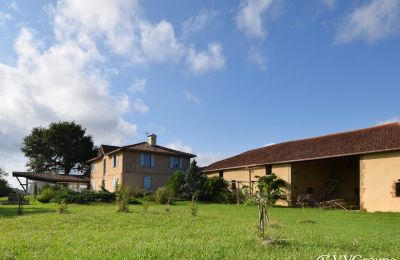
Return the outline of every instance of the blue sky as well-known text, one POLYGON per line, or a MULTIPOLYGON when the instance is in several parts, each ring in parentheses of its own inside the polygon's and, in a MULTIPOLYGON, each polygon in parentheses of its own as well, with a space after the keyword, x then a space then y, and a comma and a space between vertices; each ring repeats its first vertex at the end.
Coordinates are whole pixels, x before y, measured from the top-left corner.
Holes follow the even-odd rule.
POLYGON ((399 120, 400 44, 400 2, 395 0, 341 1, 330 0, 298 1, 277 0, 205 1, 133 1, 126 0, 100 1, 61 0, 57 1, 1 1, 0 7, 0 92, 2 99, 0 107, 0 167, 8 171, 24 169, 25 160, 19 150, 22 139, 32 127, 60 120, 74 120, 86 127, 97 143, 116 144, 120 145, 144 141, 147 132, 158 133, 160 144, 198 154, 198 161, 203 165, 249 149, 283 141, 314 136, 333 132, 366 127, 385 122, 399 120))

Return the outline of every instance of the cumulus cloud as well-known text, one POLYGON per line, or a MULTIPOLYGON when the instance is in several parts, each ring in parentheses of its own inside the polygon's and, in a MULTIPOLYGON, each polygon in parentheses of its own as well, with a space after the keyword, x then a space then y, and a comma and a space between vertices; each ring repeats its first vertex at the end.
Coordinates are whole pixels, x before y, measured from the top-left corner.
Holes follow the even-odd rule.
POLYGON ((134 107, 137 112, 144 114, 148 112, 149 110, 149 108, 142 99, 138 98, 138 100, 137 98, 134 104, 134 107))
POLYGON ((177 141, 171 143, 166 146, 170 148, 177 150, 196 154, 196 158, 195 158, 199 166, 202 167, 207 166, 212 163, 221 160, 225 158, 222 154, 216 153, 201 153, 203 152, 196 153, 193 148, 189 145, 185 145, 181 140, 177 140, 177 141))
POLYGON ((222 45, 219 43, 213 43, 208 45, 208 50, 206 51, 197 52, 194 48, 190 49, 187 60, 190 66, 190 68, 193 73, 198 75, 213 71, 221 70, 225 68, 225 62, 226 64, 225 58, 222 52, 222 45))
POLYGON ((338 29, 335 40, 336 43, 346 43, 357 40, 362 40, 369 43, 373 43, 384 38, 397 35, 400 33, 400 2, 397 0, 373 0, 368 3, 357 8, 348 15, 346 17, 338 29))
POLYGON ((263 20, 266 13, 272 6, 275 0, 243 0, 240 5, 240 7, 236 17, 236 22, 238 29, 242 31, 249 37, 263 39, 267 36, 267 32, 265 30, 263 26, 263 20))
POLYGON ((135 79, 135 80, 132 84, 128 89, 128 91, 132 93, 141 92, 145 92, 145 87, 147 83, 146 79, 135 79))
POLYGON ((184 91, 185 98, 187 101, 193 103, 198 104, 200 103, 200 99, 195 95, 191 92, 187 90, 184 91))
POLYGON ((188 145, 184 145, 182 141, 181 140, 177 140, 173 142, 166 145, 168 147, 172 149, 181 151, 189 153, 192 153, 193 151, 192 147, 188 145))
POLYGON ((212 19, 216 17, 218 14, 218 12, 214 10, 202 10, 198 15, 191 17, 187 20, 182 23, 182 37, 186 38, 190 35, 195 33, 201 31, 209 25, 212 19))

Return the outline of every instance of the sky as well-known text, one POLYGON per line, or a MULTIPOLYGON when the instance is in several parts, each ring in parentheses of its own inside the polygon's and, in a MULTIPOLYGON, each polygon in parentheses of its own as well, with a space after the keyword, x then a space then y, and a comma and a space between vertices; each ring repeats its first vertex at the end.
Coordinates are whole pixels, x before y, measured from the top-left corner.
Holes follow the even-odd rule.
MULTIPOLYGON (((367 127, 388 122, 400 120, 400 0, 310 0, 300 1, 278 0, 193 0, 177 1, 94 0, 22 1, 2 0, 0 7, 0 167, 8 172, 25 170, 26 160, 20 150, 22 139, 36 126, 48 126, 49 122, 75 121, 87 129, 87 133, 92 135, 96 144, 124 145, 144 141, 147 133, 157 133, 158 144, 197 154, 197 160, 202 166, 250 149, 284 141, 367 127)), ((16 181, 9 176, 10 183, 16 187, 16 181)))

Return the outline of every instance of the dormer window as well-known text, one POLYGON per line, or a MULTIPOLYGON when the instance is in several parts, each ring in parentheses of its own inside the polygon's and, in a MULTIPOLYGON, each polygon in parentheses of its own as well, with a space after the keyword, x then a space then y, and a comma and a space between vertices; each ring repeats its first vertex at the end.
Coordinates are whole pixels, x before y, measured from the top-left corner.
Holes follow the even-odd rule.
POLYGON ((180 169, 184 168, 182 166, 182 158, 178 157, 170 157, 170 168, 175 169, 180 169))
POLYGON ((143 167, 154 167, 154 155, 147 153, 143 153, 140 155, 141 165, 143 167))

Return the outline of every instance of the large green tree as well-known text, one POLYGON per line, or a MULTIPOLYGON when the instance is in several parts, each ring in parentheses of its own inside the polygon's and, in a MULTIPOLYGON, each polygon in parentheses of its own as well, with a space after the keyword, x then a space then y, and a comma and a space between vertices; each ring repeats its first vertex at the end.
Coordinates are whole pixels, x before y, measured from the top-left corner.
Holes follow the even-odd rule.
POLYGON ((0 168, 0 197, 5 196, 6 196, 11 192, 11 188, 10 188, 8 183, 6 179, 5 178, 7 175, 7 173, 0 168))
POLYGON ((50 124, 49 128, 39 127, 33 128, 31 134, 25 137, 23 143, 21 150, 28 159, 27 165, 31 171, 38 172, 52 172, 69 175, 73 172, 76 173, 85 174, 89 172, 89 166, 86 161, 96 156, 92 136, 86 134, 86 130, 80 125, 73 122, 60 122, 50 124))

